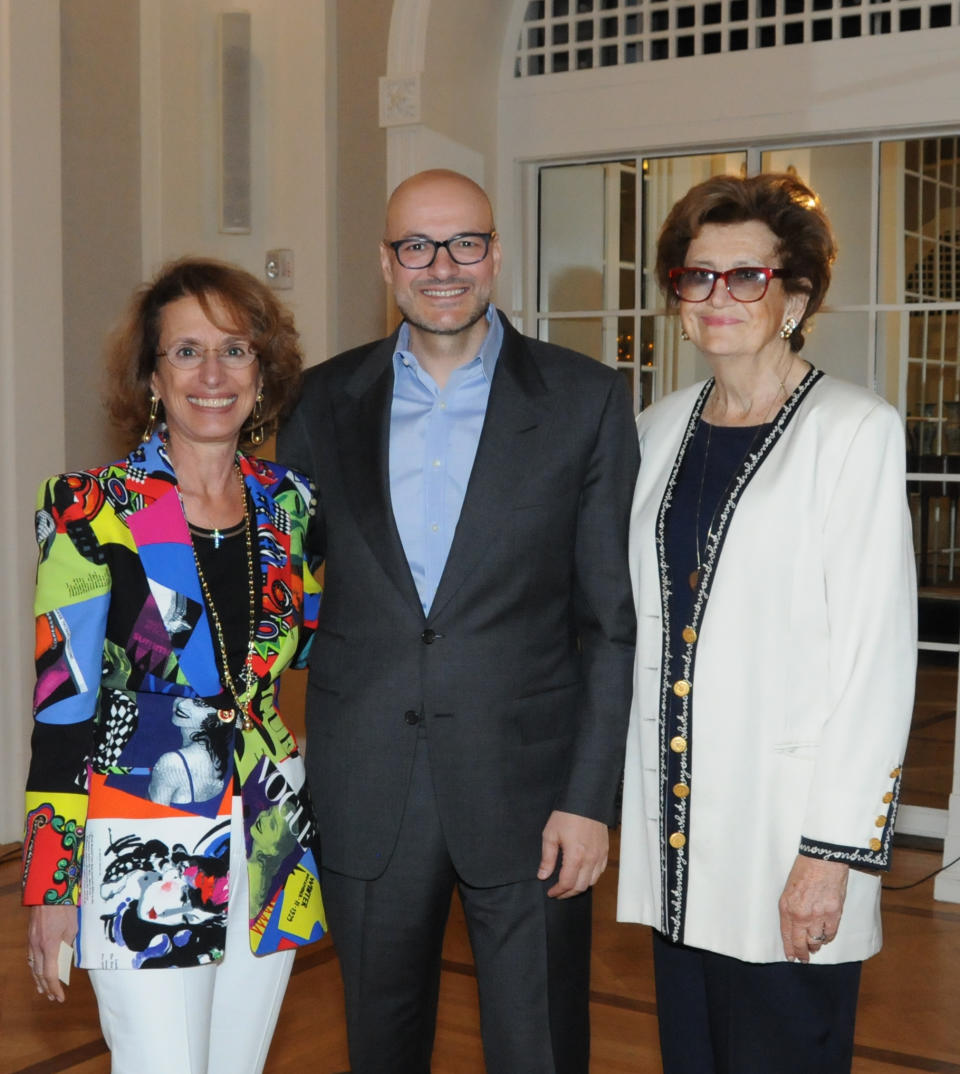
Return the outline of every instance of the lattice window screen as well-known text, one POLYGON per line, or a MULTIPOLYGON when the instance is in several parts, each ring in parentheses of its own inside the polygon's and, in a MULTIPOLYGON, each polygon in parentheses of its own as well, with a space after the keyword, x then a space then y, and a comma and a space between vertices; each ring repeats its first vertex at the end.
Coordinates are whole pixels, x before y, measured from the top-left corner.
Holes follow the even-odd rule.
POLYGON ((960 138, 942 138, 908 142, 904 166, 905 198, 905 244, 907 261, 912 267, 906 277, 905 298, 907 302, 960 301, 960 148, 960 138))
MULTIPOLYGON (((960 137, 943 137, 904 142, 903 187, 904 301, 916 305, 960 302, 960 137)), ((951 466, 960 454, 960 341, 958 337, 958 312, 954 309, 921 310, 910 312, 908 337, 907 430, 911 449, 919 455, 951 456, 951 466)), ((960 536, 951 529, 951 536, 939 542, 950 546, 950 558, 941 562, 936 551, 926 566, 935 578, 946 562, 952 580, 960 571, 960 536)), ((950 471, 960 472, 960 464, 950 471)))
POLYGON ((514 76, 519 78, 593 68, 811 42, 960 26, 960 2, 956 0, 723 0, 528 0, 515 59, 514 76))

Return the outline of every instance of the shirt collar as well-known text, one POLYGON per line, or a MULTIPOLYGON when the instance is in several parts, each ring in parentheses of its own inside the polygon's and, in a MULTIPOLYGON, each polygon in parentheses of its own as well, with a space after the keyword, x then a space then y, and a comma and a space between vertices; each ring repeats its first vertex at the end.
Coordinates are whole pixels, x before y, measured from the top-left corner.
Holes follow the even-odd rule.
MULTIPOLYGON (((491 382, 503 343, 503 326, 493 303, 489 303, 485 315, 488 325, 488 330, 476 357, 479 361, 487 382, 491 382)), ((410 336, 409 325, 405 320, 400 326, 393 358, 395 376, 405 360, 412 361, 420 368, 416 356, 410 349, 410 336)))

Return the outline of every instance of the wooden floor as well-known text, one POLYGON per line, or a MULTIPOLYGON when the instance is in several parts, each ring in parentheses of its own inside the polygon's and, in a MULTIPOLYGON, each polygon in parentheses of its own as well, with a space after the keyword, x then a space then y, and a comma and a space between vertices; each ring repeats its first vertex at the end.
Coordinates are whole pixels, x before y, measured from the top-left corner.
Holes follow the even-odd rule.
MULTIPOLYGON (((884 892, 885 949, 865 965, 856 1038, 855 1074, 890 1074, 919 1071, 960 1074, 960 905, 934 902, 930 880, 912 890, 884 892)), ((11 859, 0 866, 0 1047, 0 1074, 108 1074, 109 1057, 99 1033, 94 1000, 85 974, 75 970, 67 1005, 54 1005, 35 993, 25 967, 25 911, 18 906, 17 863, 11 859)), ((616 862, 597 885, 592 989, 593 1074, 658 1074, 659 1066, 648 930, 615 923, 616 862)), ((266 1074, 334 1074, 348 1069, 338 964, 327 941, 299 952, 266 1074)), ((446 941, 434 1074, 483 1074, 472 962, 459 907, 455 907, 446 941)), ((888 884, 906 884, 939 867, 938 852, 900 847, 888 884)))

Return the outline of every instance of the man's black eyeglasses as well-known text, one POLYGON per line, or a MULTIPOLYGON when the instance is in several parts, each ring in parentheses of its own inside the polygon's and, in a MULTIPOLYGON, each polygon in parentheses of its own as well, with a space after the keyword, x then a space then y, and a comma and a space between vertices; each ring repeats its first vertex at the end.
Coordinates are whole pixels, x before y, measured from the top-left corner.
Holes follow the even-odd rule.
POLYGON ((453 261, 460 265, 471 265, 483 261, 488 254, 491 239, 496 236, 496 231, 485 233, 461 233, 442 241, 416 236, 386 243, 393 250, 400 266, 410 269, 424 269, 432 266, 441 248, 445 248, 453 261))

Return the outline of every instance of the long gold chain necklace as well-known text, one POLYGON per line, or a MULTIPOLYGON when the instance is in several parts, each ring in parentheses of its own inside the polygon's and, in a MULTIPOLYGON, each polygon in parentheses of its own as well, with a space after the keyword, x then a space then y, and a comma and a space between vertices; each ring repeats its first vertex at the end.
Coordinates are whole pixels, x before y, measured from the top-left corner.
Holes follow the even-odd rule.
POLYGON ((236 709, 218 709, 218 718, 226 724, 238 718, 242 731, 252 731, 254 723, 248 712, 250 702, 255 694, 257 682, 252 666, 255 652, 256 618, 256 592, 254 584, 253 551, 249 502, 239 463, 235 462, 235 471, 239 480, 244 503, 244 526, 247 572, 249 637, 246 656, 239 677, 243 683, 243 691, 239 689, 229 667, 228 651, 220 618, 217 611, 192 538, 191 547, 203 595, 213 624, 219 651, 223 681, 234 701, 236 709))

